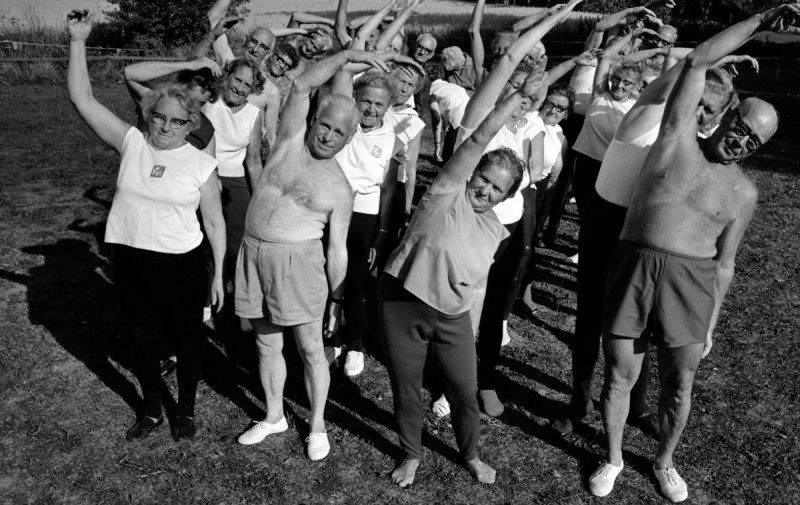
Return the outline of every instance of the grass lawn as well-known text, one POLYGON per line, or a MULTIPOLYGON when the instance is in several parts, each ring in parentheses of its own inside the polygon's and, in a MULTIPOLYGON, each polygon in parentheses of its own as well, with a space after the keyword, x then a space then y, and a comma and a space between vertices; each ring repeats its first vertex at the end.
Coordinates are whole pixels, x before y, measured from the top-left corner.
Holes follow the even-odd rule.
MULTIPOLYGON (((140 401, 122 329, 108 252, 102 243, 103 228, 118 166, 118 157, 91 134, 70 106, 64 87, 27 86, 0 88, 3 176, 0 192, 0 434, 0 503, 214 503, 348 503, 548 503, 663 503, 649 468, 657 443, 634 428, 625 431, 626 467, 611 497, 596 500, 586 490, 586 480, 602 455, 602 426, 597 416, 563 439, 548 427, 549 418, 568 400, 570 380, 569 342, 575 318, 575 268, 563 261, 577 247, 574 206, 562 228, 557 251, 544 250, 538 260, 535 290, 541 309, 530 318, 512 316, 511 326, 519 335, 502 353, 500 368, 505 378, 500 393, 508 408, 502 419, 481 421, 481 456, 499 472, 495 486, 477 485, 459 464, 450 423, 425 414, 423 461, 414 486, 402 491, 385 478, 399 455, 393 424, 391 393, 385 368, 371 356, 365 373, 350 381, 335 364, 326 416, 333 450, 326 460, 311 463, 304 455, 307 409, 299 360, 287 344, 289 369, 285 401, 293 429, 250 448, 234 443, 252 419, 264 416, 253 342, 226 330, 223 321, 209 331, 197 415, 203 427, 194 441, 174 444, 165 425, 141 444, 126 443, 123 436, 140 401)), ((760 189, 760 205, 740 250, 735 280, 723 310, 712 355, 702 362, 695 385, 693 411, 675 461, 690 487, 690 503, 796 503, 800 495, 798 387, 800 383, 798 228, 800 221, 800 148, 796 146, 798 96, 773 98, 784 118, 778 136, 745 167, 760 189)), ((99 99, 130 121, 133 109, 122 85, 95 89, 99 99)), ((794 89, 786 82, 767 79, 757 87, 775 94, 794 89)), ((429 137, 423 149, 422 175, 432 177, 429 137)), ((175 393, 174 375, 164 385, 175 393)))

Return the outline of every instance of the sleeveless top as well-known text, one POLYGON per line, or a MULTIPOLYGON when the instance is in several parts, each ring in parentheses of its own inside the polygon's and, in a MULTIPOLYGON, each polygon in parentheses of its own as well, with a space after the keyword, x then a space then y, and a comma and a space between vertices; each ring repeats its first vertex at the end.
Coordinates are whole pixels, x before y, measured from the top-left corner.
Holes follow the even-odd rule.
POLYGON ((250 141, 250 136, 258 116, 259 108, 249 103, 245 103, 244 107, 235 113, 219 98, 216 102, 208 102, 204 107, 203 111, 215 128, 216 136, 216 157, 219 162, 219 175, 223 177, 243 177, 245 173, 244 163, 247 147, 250 141))
POLYGON ((424 195, 400 244, 390 256, 385 271, 402 282, 405 289, 433 308, 448 315, 458 315, 471 310, 475 288, 483 285, 499 244, 508 234, 491 209, 481 214, 474 211, 466 197, 466 181, 445 194, 433 194, 429 191, 424 195))
POLYGON ((646 158, 657 138, 660 130, 660 124, 656 124, 653 128, 634 139, 627 142, 620 142, 615 138, 610 144, 602 163, 595 186, 599 195, 607 201, 628 209, 635 186, 644 164, 646 158))
POLYGON ((573 148, 577 152, 601 162, 608 146, 614 137, 616 130, 627 112, 631 109, 636 100, 628 99, 621 101, 615 101, 608 91, 597 95, 588 110, 584 124, 573 148))
POLYGON ((391 159, 395 141, 394 129, 385 121, 380 127, 364 133, 359 123, 357 130, 352 139, 341 151, 334 156, 355 194, 353 212, 376 215, 380 212, 380 191, 391 159))
POLYGON ((176 254, 186 253, 200 245, 203 237, 196 214, 200 200, 200 190, 218 165, 216 160, 187 143, 175 149, 163 150, 154 148, 137 128, 130 128, 124 139, 121 154, 121 163, 116 185, 116 190, 106 226, 105 241, 151 251, 176 254))

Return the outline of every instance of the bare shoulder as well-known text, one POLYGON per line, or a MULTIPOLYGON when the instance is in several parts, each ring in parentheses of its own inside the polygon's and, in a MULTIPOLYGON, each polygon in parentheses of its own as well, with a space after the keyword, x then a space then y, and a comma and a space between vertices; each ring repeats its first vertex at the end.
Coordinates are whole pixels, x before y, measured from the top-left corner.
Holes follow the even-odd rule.
POLYGON ((758 196, 758 190, 755 184, 742 170, 740 166, 737 164, 732 167, 735 171, 733 175, 734 188, 739 198, 740 204, 743 206, 750 206, 756 203, 758 196))

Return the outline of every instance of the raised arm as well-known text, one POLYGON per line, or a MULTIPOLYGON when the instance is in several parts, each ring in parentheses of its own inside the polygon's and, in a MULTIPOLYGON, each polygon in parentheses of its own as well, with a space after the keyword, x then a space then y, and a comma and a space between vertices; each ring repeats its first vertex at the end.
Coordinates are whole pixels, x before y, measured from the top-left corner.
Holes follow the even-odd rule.
POLYGON ((250 185, 251 193, 261 174, 263 167, 261 161, 261 147, 263 116, 263 112, 260 111, 254 124, 251 130, 250 137, 246 150, 245 165, 250 185))
POLYGON ((503 56, 498 59, 489 75, 479 86, 467 105, 461 125, 467 128, 474 128, 479 124, 494 105, 509 78, 527 53, 551 28, 555 26, 568 16, 580 0, 574 0, 554 14, 549 16, 517 39, 503 56))
POLYGON ((594 61, 595 66, 598 56, 602 54, 602 50, 598 49, 591 49, 571 58, 548 70, 548 79, 546 83, 548 87, 558 81, 578 65, 587 66, 591 66, 594 61))
POLYGON ((347 32, 347 12, 348 0, 339 0, 334 22, 334 32, 342 47, 346 48, 352 39, 347 32))
POLYGON ((321 24, 333 27, 335 23, 331 19, 305 12, 294 12, 291 16, 289 21, 286 27, 293 28, 298 28, 305 24, 321 24))
POLYGON ((415 11, 416 7, 420 4, 421 0, 410 0, 405 9, 401 12, 395 18, 380 35, 376 42, 375 49, 376 52, 380 52, 389 46, 394 38, 400 31, 410 17, 415 11))
POLYGON ((215 77, 219 77, 221 73, 219 66, 212 60, 206 57, 202 57, 191 61, 174 62, 145 61, 127 66, 124 70, 125 81, 131 95, 138 104, 141 99, 151 89, 144 85, 145 82, 163 77, 172 73, 184 70, 199 70, 203 68, 209 68, 215 77))
POLYGON ((539 11, 516 22, 512 27, 512 31, 516 33, 520 33, 525 30, 538 23, 547 16, 556 12, 566 4, 558 4, 548 8, 544 8, 539 11))
POLYGON ((292 88, 281 111, 280 120, 277 136, 281 138, 287 138, 305 130, 306 118, 309 109, 310 97, 312 91, 326 83, 347 63, 366 63, 373 67, 388 71, 386 66, 376 55, 363 51, 347 50, 335 54, 311 65, 293 81, 292 88))
POLYGON ((608 79, 611 67, 618 58, 621 50, 630 44, 633 39, 641 34, 643 30, 636 30, 618 38, 615 42, 605 49, 603 55, 598 61, 594 77, 592 98, 594 99, 598 94, 603 92, 608 91, 608 79))
POLYGON ((96 135, 104 142, 119 152, 121 151, 124 139, 131 126, 118 117, 93 97, 86 56, 86 41, 92 29, 93 15, 87 15, 87 11, 74 10, 68 14, 67 22, 70 39, 70 57, 68 65, 67 83, 69 95, 71 101, 80 115, 96 135))
POLYGON ((797 32, 797 28, 789 25, 796 17, 800 17, 800 4, 785 4, 752 17, 734 25, 718 33, 699 45, 688 57, 676 84, 668 100, 662 124, 662 136, 694 135, 696 128, 696 121, 694 111, 702 96, 705 86, 705 72, 724 57, 745 43, 754 35, 760 31, 797 32))
POLYGON ((482 76, 485 56, 485 52, 482 37, 480 32, 485 4, 485 0, 477 0, 472 13, 470 24, 468 30, 470 41, 470 46, 474 69, 476 77, 480 81, 482 76))
POLYGON ((534 97, 542 86, 547 74, 532 74, 527 77, 525 82, 521 88, 502 101, 495 107, 491 111, 477 128, 458 148, 442 168, 431 186, 430 191, 439 194, 449 192, 469 178, 488 144, 504 124, 513 110, 520 106, 523 99, 534 97))
POLYGON ((363 50, 366 48, 366 43, 371 33, 378 29, 384 18, 399 2, 399 0, 390 0, 379 10, 372 16, 367 19, 358 29, 357 34, 354 39, 351 47, 352 49, 363 50))

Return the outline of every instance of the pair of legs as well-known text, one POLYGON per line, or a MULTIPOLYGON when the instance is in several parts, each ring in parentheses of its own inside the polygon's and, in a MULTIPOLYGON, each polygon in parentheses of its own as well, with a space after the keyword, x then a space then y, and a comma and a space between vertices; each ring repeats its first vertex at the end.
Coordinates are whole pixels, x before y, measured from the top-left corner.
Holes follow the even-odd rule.
MULTIPOLYGON (((657 346, 659 380, 662 390, 659 402, 659 420, 660 436, 654 467, 661 470, 673 467, 673 454, 688 419, 691 402, 691 389, 696 371, 702 356, 704 343, 696 343, 674 348, 657 346)), ((606 363, 606 377, 602 394, 602 405, 604 424, 608 447, 608 462, 616 467, 622 465, 622 437, 630 405, 630 393, 640 373, 644 356, 647 352, 648 343, 646 338, 624 338, 606 334, 604 340, 604 348, 606 363)))
POLYGON ((377 230, 378 216, 355 212, 352 215, 347 238, 348 262, 345 291, 347 295, 344 304, 346 324, 340 333, 341 341, 337 346, 345 344, 349 351, 363 352, 363 340, 368 324, 367 294, 369 283, 369 250, 377 230))
MULTIPOLYGON (((283 355, 283 331, 286 327, 276 325, 263 318, 255 318, 250 321, 256 335, 256 341, 259 360, 259 375, 266 399, 266 423, 275 424, 284 418, 283 402, 283 394, 286 377, 286 365, 283 355)), ((324 354, 322 338, 322 320, 290 327, 294 335, 296 343, 304 364, 304 381, 311 408, 310 433, 325 433, 324 412, 330 381, 328 364, 324 354)))
POLYGON ((423 418, 422 389, 423 370, 429 347, 432 347, 434 361, 442 376, 446 396, 451 405, 452 422, 459 450, 469 470, 479 481, 489 483, 494 481, 495 471, 480 461, 477 455, 478 430, 480 421, 477 398, 477 376, 474 338, 468 312, 453 316, 445 314, 428 305, 402 287, 402 282, 385 273, 379 281, 378 292, 383 345, 393 394, 394 410, 401 446, 406 458, 392 473, 393 481, 402 487, 412 485, 421 455, 421 442, 423 418))
POLYGON ((170 254, 138 249, 122 245, 115 245, 116 281, 127 335, 133 350, 134 370, 142 390, 144 409, 139 415, 159 419, 162 411, 161 384, 159 358, 164 348, 173 348, 178 358, 177 370, 178 394, 178 416, 194 417, 196 391, 201 374, 202 315, 206 291, 206 276, 204 254, 202 246, 183 254, 170 254))

